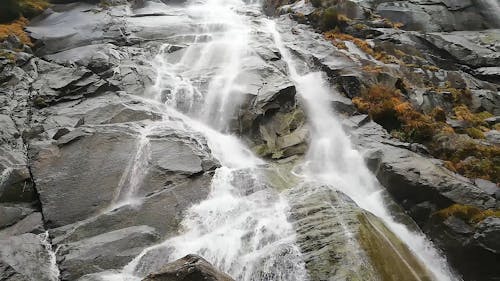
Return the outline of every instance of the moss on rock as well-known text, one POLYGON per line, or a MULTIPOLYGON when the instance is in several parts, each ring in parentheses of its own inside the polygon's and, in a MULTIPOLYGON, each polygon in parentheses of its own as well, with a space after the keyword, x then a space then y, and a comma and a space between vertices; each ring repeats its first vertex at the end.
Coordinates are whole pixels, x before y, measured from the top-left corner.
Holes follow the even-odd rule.
POLYGON ((363 212, 357 215, 360 223, 359 236, 359 240, 361 244, 370 257, 373 264, 381 276, 381 280, 388 281, 427 281, 434 280, 422 264, 400 239, 385 226, 378 218, 368 212, 363 212))

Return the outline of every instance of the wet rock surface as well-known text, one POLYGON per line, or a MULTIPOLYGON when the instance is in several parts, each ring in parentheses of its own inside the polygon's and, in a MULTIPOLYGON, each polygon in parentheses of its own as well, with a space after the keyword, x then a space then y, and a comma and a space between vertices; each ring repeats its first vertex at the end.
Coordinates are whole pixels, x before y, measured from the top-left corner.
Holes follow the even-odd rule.
POLYGON ((433 280, 429 274, 422 265, 396 236, 375 216, 362 210, 346 195, 328 186, 321 186, 307 185, 294 188, 289 191, 291 219, 297 232, 297 242, 302 252, 311 280, 433 280))
POLYGON ((215 268, 207 261, 201 257, 196 255, 188 255, 180 259, 165 265, 157 272, 149 274, 143 281, 152 281, 185 280, 200 281, 204 280, 211 281, 230 281, 234 280, 228 275, 215 268))
MULTIPOLYGON (((152 62, 161 58, 178 63, 187 45, 194 42, 195 22, 175 9, 168 15, 154 13, 158 1, 132 4, 119 1, 107 9, 92 3, 55 4, 26 28, 37 41, 32 54, 28 49, 16 53, 16 61, 0 58, 0 280, 54 280, 54 270, 60 270, 60 280, 102 280, 98 272, 120 269, 144 249, 177 233, 185 210, 208 196, 214 169, 218 167, 204 139, 191 130, 184 120, 164 116, 162 105, 142 98, 149 95, 157 77, 152 62), (53 261, 50 247, 59 248, 53 261), (39 236, 46 231, 50 232, 50 239, 39 236), (168 43, 163 52, 158 52, 164 43, 168 43)), ((333 95, 329 101, 333 110, 345 116, 344 124, 353 141, 365 154, 368 165, 393 198, 444 251, 467 280, 493 280, 499 275, 494 263, 499 257, 499 220, 492 215, 474 224, 457 216, 437 220, 434 213, 455 203, 485 210, 498 210, 500 198, 496 182, 465 178, 445 168, 443 162, 430 156, 428 146, 395 140, 384 128, 358 112, 351 99, 358 97, 373 84, 383 84, 399 89, 407 100, 427 114, 440 106, 448 113, 453 112, 458 90, 470 91, 470 107, 473 113, 491 112, 483 125, 490 129, 479 142, 498 146, 497 126, 500 109, 498 66, 500 62, 498 24, 484 6, 487 1, 365 1, 359 4, 344 0, 337 8, 355 21, 344 28, 369 41, 374 50, 386 53, 384 64, 350 40, 337 47, 302 22, 321 28, 319 17, 311 3, 288 1, 271 1, 264 6, 268 14, 293 13, 275 20, 287 30, 282 35, 292 53, 309 64, 298 71, 317 70, 326 72, 333 92, 337 88, 342 95, 333 95), (381 19, 357 22, 375 12, 404 25, 399 30, 381 19), (407 81, 416 87, 405 87, 407 81)), ((327 187, 291 190, 291 215, 312 280, 345 279, 378 280, 381 274, 390 281, 395 275, 418 281, 405 266, 389 269, 383 264, 371 263, 381 253, 394 264, 402 261, 382 249, 389 248, 380 231, 405 253, 406 249, 372 216, 363 212, 346 196, 327 187), (364 248, 352 249, 339 227, 345 224, 356 234, 364 248)), ((306 153, 309 134, 306 115, 279 53, 268 35, 250 34, 259 39, 241 67, 244 74, 234 80, 250 86, 241 90, 246 98, 234 114, 230 130, 241 136, 260 157, 282 161, 306 153)), ((180 274, 187 280, 232 280, 199 257, 188 256, 149 276, 144 280, 185 280, 170 278, 180 274)), ((463 120, 448 119, 452 128, 463 134, 471 126, 463 120)), ((177 106, 181 111, 197 111, 196 107, 179 98, 177 106)), ((206 68, 207 79, 216 72, 217 68, 206 68)), ((320 8, 331 7, 330 1, 319 1, 320 8)), ((421 266, 409 256, 409 265, 416 268, 421 266)), ((175 91, 161 93, 162 102, 175 91)), ((428 279, 424 270, 417 274, 423 281, 428 279)), ((192 76, 194 82, 204 85, 204 81, 192 76)))
POLYGON ((130 3, 124 2, 105 9, 94 4, 79 3, 53 6, 34 21, 28 29, 33 38, 39 39, 36 54, 19 53, 16 62, 2 60, 0 107, 1 140, 0 149, 0 239, 7 247, 2 247, 1 276, 7 280, 56 280, 42 272, 35 274, 29 270, 39 267, 59 269, 61 280, 75 280, 82 276, 109 269, 118 269, 128 263, 145 248, 177 232, 184 211, 207 196, 213 171, 219 164, 211 155, 205 140, 195 132, 186 131, 185 121, 173 118, 164 121, 162 104, 140 98, 154 82, 155 76, 150 60, 163 42, 148 41, 131 35, 132 31, 143 32, 148 28, 123 18, 130 3), (42 255, 30 261, 30 268, 22 269, 10 259, 11 251, 25 251, 27 256, 36 255, 35 248, 24 250, 18 240, 37 237, 48 229, 53 247, 58 247, 57 261, 42 255))
MULTIPOLYGON (((482 182, 473 176, 464 177, 449 169, 448 163, 431 156, 435 151, 447 147, 460 147, 471 144, 480 144, 497 152, 496 131, 495 126, 500 104, 498 100, 499 94, 495 78, 496 55, 498 42, 496 24, 482 9, 487 1, 470 2, 442 1, 365 1, 357 5, 374 13, 384 9, 389 12, 385 16, 394 21, 403 23, 399 29, 372 14, 357 14, 335 1, 320 1, 309 6, 300 1, 291 2, 268 1, 267 7, 281 7, 268 14, 286 14, 280 17, 282 36, 295 56, 309 59, 308 68, 324 70, 336 89, 332 89, 332 100, 345 98, 356 100, 363 96, 374 85, 388 85, 402 96, 401 102, 407 102, 419 112, 430 115, 435 108, 442 108, 450 125, 457 132, 454 136, 437 138, 436 142, 441 148, 437 149, 427 142, 423 144, 397 139, 397 131, 389 126, 400 121, 375 120, 383 126, 371 121, 373 116, 359 114, 358 102, 352 111, 346 110, 348 103, 343 106, 345 115, 349 116, 343 122, 345 129, 351 136, 353 141, 364 153, 367 164, 391 195, 447 255, 466 280, 493 280, 497 274, 488 263, 499 258, 491 256, 488 248, 475 245, 474 249, 463 247, 463 252, 454 252, 440 236, 449 231, 460 231, 447 229, 433 218, 434 213, 455 204, 476 208, 488 212, 491 219, 498 216, 498 198, 492 193, 498 190, 498 180, 482 182), (484 137, 479 138, 470 133, 471 124, 464 120, 456 120, 455 112, 461 103, 466 105, 473 114, 484 112, 492 126, 485 130, 484 137), (324 37, 339 36, 326 46, 325 39, 302 24, 310 25, 321 31, 322 17, 329 8, 349 18, 346 22, 339 21, 333 36, 325 32, 324 37), (484 254, 484 265, 479 262, 474 267, 467 267, 468 254, 475 255, 480 252, 484 254), (465 14, 473 15, 467 26, 453 24, 453 17, 465 14), (467 100, 460 101, 454 100, 462 90, 467 100), (438 13, 442 16, 426 20, 429 15, 438 13), (392 54, 382 59, 375 57, 392 54), (487 20, 489 25, 482 25, 487 20)), ((458 237, 471 241, 480 224, 463 222, 472 230, 465 235, 447 236, 449 242, 464 245, 458 237)), ((495 164, 491 168, 494 172, 498 164, 495 156, 483 156, 475 159, 492 159, 495 164)), ((466 161, 477 161, 472 157, 466 161)))

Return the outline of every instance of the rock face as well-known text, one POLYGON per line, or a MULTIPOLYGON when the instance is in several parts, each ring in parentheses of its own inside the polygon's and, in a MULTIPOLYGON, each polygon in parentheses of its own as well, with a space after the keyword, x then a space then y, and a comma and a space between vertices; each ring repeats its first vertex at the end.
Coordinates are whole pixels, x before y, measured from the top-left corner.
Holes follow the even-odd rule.
POLYGON ((205 281, 234 281, 231 277, 213 267, 210 263, 199 256, 195 255, 188 255, 180 259, 165 265, 157 272, 149 274, 143 281, 205 281))
POLYGON ((54 263, 50 245, 43 236, 27 233, 20 235, 11 237, 4 239, 0 239, 0 277, 5 280, 30 280, 53 281, 58 280, 58 270, 54 263))
POLYGON ((114 269, 123 267, 146 247, 153 244, 159 240, 160 236, 152 227, 146 226, 134 226, 109 232, 89 238, 70 243, 65 244, 59 249, 60 255, 64 257, 59 263, 59 267, 62 273, 60 277, 65 280, 75 280, 79 277, 89 273, 97 272, 108 269, 114 269))
MULTIPOLYGON (((391 195, 432 239, 447 253, 449 259, 467 280, 494 280, 492 276, 499 275, 491 268, 490 261, 498 259, 485 247, 477 245, 473 247, 463 247, 464 252, 457 252, 445 242, 446 238, 459 249, 464 240, 471 241, 480 224, 461 221, 471 229, 466 235, 461 234, 459 228, 452 230, 443 226, 442 222, 434 219, 434 213, 455 204, 484 211, 485 217, 494 218, 498 216, 498 180, 494 175, 498 164, 497 127, 496 116, 500 107, 496 70, 499 39, 497 35, 498 22, 484 9, 485 5, 491 10, 497 10, 494 1, 415 1, 321 1, 311 1, 311 5, 298 1, 267 1, 265 7, 269 8, 268 14, 286 14, 278 19, 281 35, 294 56, 301 59, 306 58, 310 68, 323 70, 341 95, 332 90, 332 101, 348 97, 348 102, 342 102, 342 110, 336 109, 348 116, 344 122, 345 129, 365 155, 367 164, 391 195), (399 134, 409 124, 398 124, 402 118, 393 120, 377 120, 382 126, 370 120, 370 116, 358 114, 362 110, 359 102, 349 110, 349 98, 358 101, 375 85, 387 85, 398 92, 402 103, 407 102, 420 114, 427 115, 434 122, 447 122, 455 133, 452 137, 438 137, 426 143, 399 134), (435 152, 449 147, 451 155, 458 153, 464 145, 477 145, 495 151, 494 156, 474 157, 461 156, 465 164, 487 158, 496 162, 487 169, 493 172, 485 184, 477 180, 478 175, 471 175, 458 170, 450 171, 449 163, 435 158, 447 159, 435 152), (474 136, 470 123, 457 117, 456 110, 464 106, 474 114, 485 114, 485 118, 480 123, 485 125, 484 132, 474 136), (304 25, 310 25, 318 31, 326 31, 323 25, 329 13, 341 14, 331 32, 316 36, 304 25), (477 256, 478 263, 474 269, 465 269, 469 254, 477 256), (363 9, 365 13, 358 13, 353 9, 346 9, 346 2, 363 9), (444 117, 430 116, 435 108, 442 108, 444 117), (485 257, 482 264, 479 253, 485 257), (327 44, 325 37, 334 44, 327 44), (447 236, 443 233, 458 232, 447 236), (457 175, 457 171, 469 177, 457 175), (466 17, 468 21, 457 20, 466 17), (344 15, 350 19, 343 20, 344 15)), ((383 107, 383 100, 373 105, 383 107)))
POLYGON ((289 193, 291 208, 291 218, 297 232, 297 242, 302 252, 310 280, 429 280, 433 279, 422 265, 400 240, 376 217, 362 210, 346 195, 328 186, 315 186, 307 185, 293 188, 289 193))
POLYGON ((32 22, 29 31, 34 38, 38 38, 37 55, 21 52, 17 53, 16 62, 0 59, 0 174, 0 237, 2 248, 0 280, 75 280, 84 275, 90 276, 96 272, 123 267, 145 248, 177 232, 185 210, 208 195, 213 171, 219 164, 212 156, 204 138, 190 129, 183 120, 165 117, 160 104, 146 101, 136 94, 143 95, 154 82, 155 75, 150 62, 160 44, 151 40, 140 46, 125 39, 131 32, 145 29, 125 22, 121 16, 130 4, 124 1, 101 11, 96 5, 80 3, 54 6, 32 22), (22 239, 33 239, 48 230, 51 236, 46 242, 58 248, 57 259, 38 254, 39 258, 25 261, 13 259, 13 253, 18 251, 36 256, 35 249, 23 249, 22 239), (61 270, 56 275, 48 277, 46 272, 33 273, 36 267, 61 270), (18 263, 28 263, 29 267, 21 267, 18 263))
MULTIPOLYGON (((113 275, 146 248, 177 234, 186 209, 208 197, 214 170, 219 167, 204 137, 190 128, 191 121, 165 111, 165 102, 174 100, 177 110, 186 113, 198 112, 202 99, 185 89, 176 89, 176 75, 161 74, 164 91, 157 93, 150 88, 158 83, 154 64, 161 60, 171 63, 180 62, 188 44, 202 44, 211 39, 195 35, 201 26, 170 1, 163 1, 173 10, 167 14, 157 13, 158 1, 108 0, 97 6, 92 0, 52 6, 26 29, 36 41, 33 50, 12 39, 0 43, 0 280, 102 280, 104 273, 113 275), (15 61, 3 56, 15 52, 15 61)), ((498 183, 483 179, 465 178, 447 169, 443 162, 432 157, 425 145, 397 140, 383 127, 358 112, 354 101, 375 83, 398 89, 403 100, 429 116, 439 106, 444 113, 435 117, 463 136, 454 140, 471 139, 466 133, 471 121, 447 118, 464 102, 473 114, 491 113, 475 127, 481 129, 473 143, 494 147, 498 144, 500 38, 496 0, 329 1, 272 1, 265 2, 264 8, 269 15, 288 14, 276 20, 288 49, 302 63, 297 71, 323 71, 334 94, 325 101, 343 118, 345 128, 358 148, 365 153, 367 164, 392 197, 448 256, 467 281, 493 281, 500 274, 495 263, 499 257, 498 183), (364 39, 345 37, 333 44, 306 24, 325 30, 325 13, 330 7, 335 14, 344 14, 350 21, 336 16, 338 30, 364 39), (469 219, 457 213, 441 218, 438 211, 455 205, 470 207, 482 216, 480 220, 469 219)), ((433 280, 429 274, 404 245, 379 219, 361 209, 345 195, 326 186, 305 185, 286 191, 290 204, 290 215, 311 281, 320 280, 433 280)), ((227 130, 238 135, 260 156, 290 173, 294 162, 306 152, 310 129, 297 91, 271 35, 266 32, 250 32, 247 36, 259 38, 239 67, 241 74, 234 78, 236 96, 242 97, 235 112, 222 112, 231 120, 227 130)), ((145 280, 233 280, 200 257, 189 255, 149 275, 145 280)), ((198 85, 202 96, 209 91, 207 82, 221 70, 208 62, 202 76, 185 74, 190 83, 198 85)), ((250 9, 237 12, 248 14, 253 31, 264 27, 260 12, 250 9)), ((271 174, 284 190, 291 185, 278 169, 271 174)), ((248 182, 248 192, 259 187, 248 182)), ((208 28, 223 29, 215 23, 208 28)))

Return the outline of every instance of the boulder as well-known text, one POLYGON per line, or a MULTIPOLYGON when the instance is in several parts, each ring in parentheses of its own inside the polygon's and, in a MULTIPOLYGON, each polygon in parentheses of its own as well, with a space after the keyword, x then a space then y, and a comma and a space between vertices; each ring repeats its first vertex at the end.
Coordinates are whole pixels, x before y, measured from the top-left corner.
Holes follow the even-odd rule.
POLYGON ((228 275, 222 272, 217 269, 207 261, 201 257, 196 255, 187 255, 187 256, 165 265, 157 272, 149 274, 143 281, 231 281, 235 280, 228 275))
POLYGON ((63 136, 56 142, 44 141, 31 143, 30 150, 33 176, 36 183, 46 223, 52 227, 70 224, 84 219, 108 206, 113 200, 121 179, 122 175, 131 159, 136 148, 137 131, 125 126, 94 127, 79 128, 63 136))
POLYGON ((420 36, 432 45, 432 46, 449 54, 457 61, 463 64, 476 68, 483 67, 498 66, 500 63, 500 55, 498 51, 494 46, 490 46, 489 42, 491 42, 492 38, 497 38, 494 40, 500 40, 500 30, 494 29, 475 32, 467 31, 459 31, 447 33, 427 33, 420 36))
POLYGON ((215 168, 218 164, 208 153, 206 143, 198 136, 199 141, 185 132, 176 130, 150 124, 150 133, 140 133, 142 127, 130 125, 82 126, 54 141, 44 141, 34 142, 30 151, 33 161, 32 170, 39 194, 46 222, 53 227, 71 224, 98 214, 110 207, 133 197, 140 198, 159 191, 171 185, 186 181, 189 177, 215 168))
POLYGON ((403 23, 403 28, 407 30, 414 30, 427 32, 438 31, 477 30, 484 29, 485 26, 491 28, 498 27, 495 23, 489 20, 483 13, 482 7, 475 6, 469 1, 426 0, 424 1, 385 1, 377 6, 376 10, 378 14, 394 22, 403 23), (466 17, 468 21, 461 21, 460 19, 466 17))
POLYGON ((495 204, 495 199, 467 179, 451 172, 443 167, 441 161, 427 157, 412 151, 411 145, 394 139, 379 125, 371 121, 358 126, 354 125, 348 129, 353 133, 353 141, 365 151, 365 156, 368 166, 375 174, 380 182, 405 209, 409 209, 416 204, 426 201, 431 202, 440 208, 444 208, 454 203, 474 206, 484 209, 493 208, 495 204))
POLYGON ((306 184, 291 189, 287 195, 290 202, 290 217, 297 234, 296 238, 297 244, 301 250, 310 281, 332 280, 431 280, 431 275, 401 240, 388 229, 380 219, 358 207, 348 196, 328 186, 306 184))
POLYGON ((0 230, 0 239, 9 237, 26 233, 30 233, 39 234, 45 232, 45 230, 42 218, 42 214, 39 212, 35 212, 29 215, 24 218, 15 224, 5 229, 0 230))
POLYGON ((29 233, 0 239, 0 276, 8 280, 45 281, 58 281, 59 272, 55 263, 55 258, 50 246, 45 235, 37 235, 29 233))
POLYGON ((10 226, 16 223, 35 211, 31 208, 28 208, 23 206, 19 206, 13 205, 13 206, 2 204, 0 204, 0 229, 10 226))
POLYGON ((91 71, 83 67, 74 68, 66 67, 39 59, 35 59, 34 63, 39 76, 32 86, 35 93, 33 99, 34 105, 41 108, 54 103, 67 100, 75 100, 90 95, 95 95, 115 88, 106 81, 101 79, 91 71))
POLYGON ((142 251, 142 249, 157 242, 160 238, 157 232, 152 227, 146 226, 133 226, 109 232, 75 242, 65 244, 61 244, 58 252, 63 258, 59 262, 59 267, 61 270, 61 280, 75 280, 83 275, 101 271, 107 269, 113 269, 123 267, 142 251))
POLYGON ((425 226, 424 230, 430 234, 435 242, 447 253, 449 261, 458 269, 463 276, 465 280, 494 280, 500 274, 500 270, 496 265, 500 255, 500 244, 497 242, 500 234, 500 218, 494 217, 488 217, 481 222, 472 224, 459 217, 453 215, 445 219, 435 216, 432 221, 425 226))

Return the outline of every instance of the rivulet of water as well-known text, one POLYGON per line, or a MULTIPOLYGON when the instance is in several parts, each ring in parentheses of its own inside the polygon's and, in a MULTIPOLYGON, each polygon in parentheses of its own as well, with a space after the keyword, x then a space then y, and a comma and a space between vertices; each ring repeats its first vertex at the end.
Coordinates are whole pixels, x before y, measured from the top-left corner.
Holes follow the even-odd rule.
MULTIPOLYGON (((118 273, 107 273, 102 276, 108 280, 139 280, 148 273, 156 271, 164 264, 190 254, 199 254, 220 269, 241 281, 260 281, 264 280, 287 281, 303 281, 308 279, 300 252, 295 243, 295 233, 291 224, 287 219, 289 206, 284 197, 266 181, 262 171, 265 162, 257 157, 235 136, 226 133, 230 121, 239 105, 247 86, 238 81, 243 64, 251 59, 251 25, 244 11, 251 5, 238 0, 208 0, 195 2, 181 9, 193 22, 193 33, 182 38, 185 47, 173 55, 174 44, 167 43, 161 47, 154 63, 158 77, 147 96, 154 102, 166 104, 164 115, 181 119, 184 124, 204 137, 213 155, 222 165, 215 172, 207 199, 193 206, 186 212, 178 235, 146 249, 118 273)), ((154 133, 156 127, 148 126, 139 138, 136 154, 123 177, 118 202, 128 202, 133 199, 134 187, 139 186, 148 158, 148 134, 154 133)))
POLYGON ((303 74, 299 74, 296 68, 296 62, 283 41, 273 21, 268 21, 269 30, 273 35, 276 44, 289 68, 290 75, 304 104, 310 125, 310 142, 303 174, 307 181, 316 182, 332 186, 346 194, 362 208, 374 214, 383 220, 388 227, 408 246, 434 276, 436 280, 445 281, 458 280, 448 266, 446 261, 424 236, 410 231, 405 225, 395 222, 384 203, 382 196, 381 188, 373 174, 368 170, 360 153, 353 148, 349 138, 342 128, 330 106, 329 97, 336 90, 329 88, 323 73, 319 72, 310 72, 303 74))

